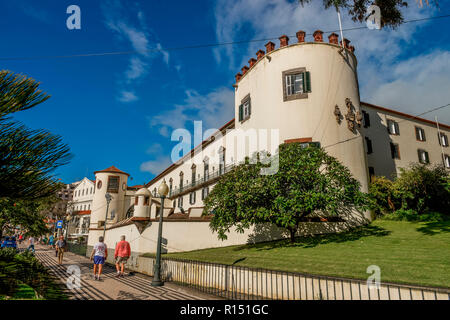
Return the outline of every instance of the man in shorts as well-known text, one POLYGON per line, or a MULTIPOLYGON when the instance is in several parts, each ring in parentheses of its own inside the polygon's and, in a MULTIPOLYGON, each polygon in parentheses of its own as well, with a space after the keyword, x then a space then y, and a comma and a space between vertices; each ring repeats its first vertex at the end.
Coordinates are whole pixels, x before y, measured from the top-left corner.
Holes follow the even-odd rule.
POLYGON ((93 250, 91 254, 90 260, 94 262, 94 274, 93 276, 94 280, 100 280, 100 276, 102 272, 102 269, 108 254, 107 253, 107 247, 102 236, 99 237, 99 242, 94 245, 93 250), (98 273, 97 275, 97 271, 98 269, 98 273))
POLYGON ((131 254, 130 244, 126 241, 125 242, 125 237, 123 234, 121 237, 121 241, 117 243, 114 256, 115 256, 117 274, 116 277, 123 277, 124 275, 124 265, 127 261, 131 254))

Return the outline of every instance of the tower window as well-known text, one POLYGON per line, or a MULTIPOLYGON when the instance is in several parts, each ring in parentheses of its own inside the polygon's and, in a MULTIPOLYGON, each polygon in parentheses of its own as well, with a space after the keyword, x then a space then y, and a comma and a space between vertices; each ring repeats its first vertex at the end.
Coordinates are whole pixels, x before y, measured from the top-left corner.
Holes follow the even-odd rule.
POLYGON ((282 72, 283 84, 283 101, 287 101, 297 99, 307 98, 307 93, 311 92, 311 88, 310 73, 304 68, 297 68, 282 72))
POLYGON ((370 127, 370 117, 368 112, 364 111, 362 111, 363 115, 363 121, 364 125, 363 123, 364 128, 370 127))
POLYGON ((120 178, 119 176, 109 176, 108 179, 107 192, 110 193, 118 193, 119 188, 119 184, 120 178))
POLYGON ((250 118, 251 112, 251 102, 250 95, 248 95, 241 101, 241 105, 239 107, 239 121, 244 121, 250 118))

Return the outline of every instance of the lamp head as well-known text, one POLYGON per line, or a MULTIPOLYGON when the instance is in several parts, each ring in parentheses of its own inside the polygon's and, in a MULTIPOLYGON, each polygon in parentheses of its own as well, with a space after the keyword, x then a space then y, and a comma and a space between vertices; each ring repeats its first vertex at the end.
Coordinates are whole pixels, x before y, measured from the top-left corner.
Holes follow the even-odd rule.
POLYGON ((160 196, 164 197, 168 195, 169 189, 165 181, 165 179, 164 178, 161 184, 158 188, 158 192, 160 196))
POLYGON ((111 194, 107 193, 106 192, 105 197, 107 202, 109 203, 112 199, 112 198, 111 194))

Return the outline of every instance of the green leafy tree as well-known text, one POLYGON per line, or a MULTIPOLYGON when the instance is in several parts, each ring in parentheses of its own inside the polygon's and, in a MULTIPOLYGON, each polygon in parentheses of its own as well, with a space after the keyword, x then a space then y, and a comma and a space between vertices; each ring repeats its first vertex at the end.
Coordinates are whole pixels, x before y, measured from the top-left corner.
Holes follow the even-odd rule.
POLYGON ((68 163, 71 157, 68 146, 62 143, 61 137, 44 130, 32 130, 10 118, 13 113, 32 108, 47 100, 49 96, 38 89, 39 85, 34 79, 7 71, 0 71, 0 198, 7 197, 14 199, 31 199, 44 198, 53 194, 58 190, 57 179, 51 174, 55 169, 68 163))
POLYGON ((279 160, 279 167, 277 173, 270 175, 262 175, 260 169, 265 166, 260 162, 256 164, 240 164, 221 178, 205 200, 204 215, 213 213, 210 226, 213 231, 218 232, 219 239, 227 239, 226 233, 234 226, 239 233, 252 225, 263 223, 269 223, 288 230, 290 234, 291 241, 295 241, 295 236, 300 224, 307 217, 314 213, 321 213, 330 216, 339 216, 352 210, 367 210, 369 203, 367 195, 361 192, 359 182, 353 178, 349 170, 336 159, 328 155, 324 150, 314 146, 305 147, 298 143, 281 144, 277 156, 279 160))
MULTIPOLYGON (((346 12, 347 10, 353 21, 365 22, 369 15, 367 8, 373 4, 379 6, 381 13, 381 21, 382 27, 386 26, 394 28, 402 24, 404 20, 401 9, 408 6, 408 2, 401 0, 323 0, 323 4, 326 9, 331 8, 338 8, 346 12)), ((303 5, 312 1, 313 0, 299 0, 299 4, 303 5)), ((436 6, 438 6, 438 0, 430 1, 436 6)), ((422 0, 419 1, 419 6, 423 5, 422 0)), ((429 5, 429 1, 425 2, 429 5)))
POLYGON ((4 233, 8 233, 12 234, 17 226, 20 226, 22 230, 26 230, 26 235, 39 236, 44 234, 49 231, 45 221, 48 217, 47 212, 53 208, 54 204, 60 200, 54 195, 36 200, 14 200, 10 198, 0 198, 0 238, 4 233))

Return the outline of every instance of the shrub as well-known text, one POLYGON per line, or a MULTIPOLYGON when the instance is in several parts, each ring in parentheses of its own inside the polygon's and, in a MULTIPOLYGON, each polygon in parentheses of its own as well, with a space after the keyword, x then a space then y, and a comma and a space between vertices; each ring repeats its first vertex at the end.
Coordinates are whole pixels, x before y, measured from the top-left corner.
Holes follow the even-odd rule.
POLYGON ((370 186, 370 196, 374 203, 373 208, 378 215, 384 215, 385 219, 416 221, 441 221, 447 218, 444 216, 450 217, 450 173, 442 166, 436 166, 417 164, 412 164, 409 168, 405 169, 401 168, 399 176, 393 181, 387 179, 383 177, 376 177, 372 182, 370 186))

